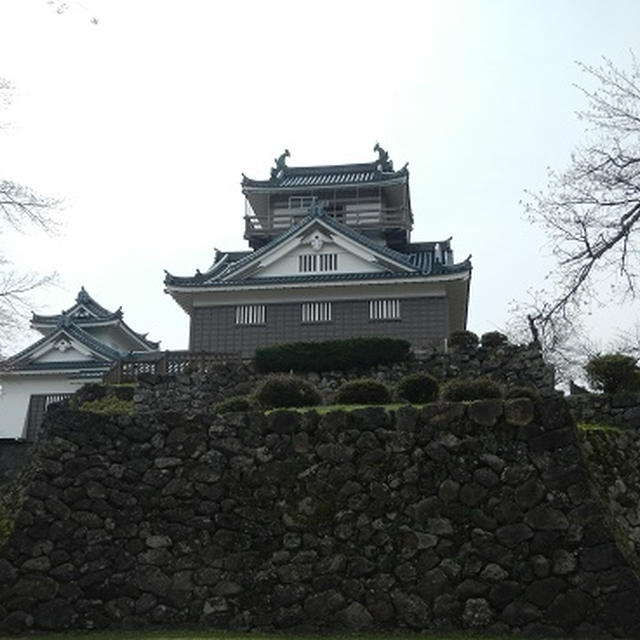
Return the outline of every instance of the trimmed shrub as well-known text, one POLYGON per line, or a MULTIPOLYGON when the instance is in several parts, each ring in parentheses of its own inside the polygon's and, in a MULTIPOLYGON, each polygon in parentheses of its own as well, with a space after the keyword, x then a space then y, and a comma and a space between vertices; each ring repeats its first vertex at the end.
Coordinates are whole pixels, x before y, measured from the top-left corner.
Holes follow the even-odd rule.
POLYGON ((357 338, 320 342, 299 342, 260 348, 256 350, 256 368, 262 372, 287 372, 291 371, 304 372, 342 371, 360 367, 368 367, 380 364, 389 364, 406 360, 410 349, 410 342, 401 339, 383 338, 371 337, 373 338, 357 338))
POLYGON ((540 400, 540 395, 537 390, 531 387, 527 386, 514 386, 508 388, 505 393, 504 397, 506 399, 527 398, 533 401, 540 400))
POLYGON ((256 404, 254 400, 246 396, 233 396, 212 406, 212 412, 215 413, 238 412, 250 411, 256 408, 256 404))
POLYGON ((640 390, 640 373, 635 358, 618 353, 594 356, 590 359, 585 368, 590 382, 595 389, 608 393, 613 393, 640 390))
POLYGON ((343 383, 336 391, 336 402, 344 404, 385 404, 391 401, 391 395, 389 390, 384 384, 372 379, 364 378, 343 383))
POLYGON ((435 401, 438 397, 439 387, 439 383, 432 375, 425 373, 414 373, 406 376, 399 381, 396 388, 396 393, 399 398, 406 400, 412 403, 426 403, 435 401))
POLYGON ((314 386, 305 380, 291 376, 271 376, 264 381, 258 390, 256 397, 261 406, 266 409, 281 407, 299 407, 314 406, 321 403, 321 396, 314 386))
POLYGON ((483 347, 490 348, 494 348, 508 344, 508 337, 504 334, 497 331, 493 331, 482 334, 481 339, 481 343, 483 347))
POLYGON ((448 345, 452 350, 459 351, 471 351, 477 348, 479 340, 477 335, 473 332, 464 330, 465 331, 455 331, 449 336, 448 345))
POLYGON ((451 401, 467 401, 485 399, 502 398, 502 390, 499 385, 487 378, 480 377, 475 379, 456 379, 449 382, 443 387, 442 394, 443 399, 451 401))

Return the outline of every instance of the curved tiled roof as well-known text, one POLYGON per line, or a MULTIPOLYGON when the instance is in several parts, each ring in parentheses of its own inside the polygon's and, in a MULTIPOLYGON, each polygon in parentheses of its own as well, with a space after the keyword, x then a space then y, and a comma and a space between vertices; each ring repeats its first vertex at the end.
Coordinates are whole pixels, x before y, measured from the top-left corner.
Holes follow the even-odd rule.
POLYGON ((263 285, 268 285, 322 282, 330 283, 335 282, 403 279, 422 278, 426 276, 434 276, 468 272, 471 268, 470 262, 466 261, 456 265, 439 267, 430 273, 418 272, 408 273, 386 272, 331 273, 265 277, 228 281, 229 280, 199 281, 188 278, 176 278, 171 282, 164 281, 168 286, 183 287, 193 287, 222 288, 232 286, 253 287, 263 285))
POLYGON ((147 339, 146 334, 136 332, 124 322, 122 309, 118 308, 115 312, 111 312, 95 301, 83 287, 81 287, 74 305, 56 315, 41 315, 33 313, 31 321, 32 327, 52 327, 67 326, 68 321, 79 327, 93 327, 119 325, 126 332, 138 340, 149 349, 158 349, 160 343, 147 339), (77 315, 77 311, 85 309, 89 315, 77 315))
POLYGON ((338 186, 387 183, 388 182, 407 181, 409 172, 406 166, 398 171, 383 171, 377 162, 340 165, 317 166, 299 167, 284 167, 279 173, 268 180, 255 180, 243 175, 242 185, 243 191, 255 189, 282 189, 302 187, 338 186))
POLYGON ((331 228, 381 256, 407 268, 402 277, 437 275, 466 271, 471 268, 469 259, 457 265, 445 264, 434 259, 435 246, 439 245, 442 251, 450 251, 450 239, 441 242, 415 243, 406 246, 407 252, 397 251, 379 244, 342 223, 321 213, 312 213, 296 224, 292 226, 268 244, 253 252, 246 254, 239 252, 232 254, 217 253, 215 265, 207 272, 203 273, 198 271, 192 276, 175 276, 167 272, 164 283, 170 287, 219 287, 234 284, 248 285, 282 283, 368 279, 398 277, 398 272, 313 274, 282 276, 275 278, 247 278, 234 280, 230 277, 235 273, 286 241, 315 220, 320 220, 326 226, 331 228), (233 260, 237 255, 239 259, 233 260))

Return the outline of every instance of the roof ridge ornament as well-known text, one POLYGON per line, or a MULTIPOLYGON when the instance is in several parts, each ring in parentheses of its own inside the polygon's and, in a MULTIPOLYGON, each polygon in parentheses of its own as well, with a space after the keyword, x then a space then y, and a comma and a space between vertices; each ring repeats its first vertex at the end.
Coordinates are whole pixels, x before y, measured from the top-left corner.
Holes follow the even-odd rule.
POLYGON ((81 288, 76 298, 76 302, 81 303, 88 302, 89 298, 88 292, 85 290, 84 286, 81 286, 81 288))
POLYGON ((274 159, 275 166, 271 170, 271 179, 274 180, 281 177, 285 172, 286 168, 286 158, 290 157, 290 153, 288 149, 285 148, 284 152, 278 157, 274 159))
POLYGON ((393 161, 389 158, 389 154, 377 141, 373 149, 373 151, 378 153, 378 161, 376 167, 379 171, 383 172, 387 171, 392 172, 393 170, 393 161))
POLYGON ((325 209, 325 204, 323 201, 319 201, 314 199, 308 210, 310 215, 315 216, 324 216, 326 212, 325 209))

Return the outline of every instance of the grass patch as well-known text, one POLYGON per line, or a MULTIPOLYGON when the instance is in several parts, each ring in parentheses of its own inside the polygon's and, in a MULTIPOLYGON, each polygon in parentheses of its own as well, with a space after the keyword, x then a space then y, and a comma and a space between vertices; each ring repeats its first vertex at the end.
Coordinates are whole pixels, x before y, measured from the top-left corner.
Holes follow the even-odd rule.
POLYGON ((613 425, 602 423, 581 422, 577 423, 577 428, 583 431, 598 431, 608 433, 621 433, 625 430, 617 425, 613 425))
POLYGON ((397 402, 379 405, 365 404, 343 404, 321 405, 310 407, 280 407, 268 410, 264 412, 267 415, 275 411, 287 410, 294 411, 301 413, 312 411, 322 415, 335 411, 339 411, 350 412, 355 410, 373 408, 382 408, 388 411, 394 411, 402 407, 411 406, 420 409, 425 405, 419 404, 413 404, 405 402, 397 402))
POLYGON ((78 407, 79 411, 103 414, 121 414, 132 415, 134 411, 134 404, 132 400, 127 400, 121 399, 113 395, 108 395, 101 398, 84 402, 78 407))

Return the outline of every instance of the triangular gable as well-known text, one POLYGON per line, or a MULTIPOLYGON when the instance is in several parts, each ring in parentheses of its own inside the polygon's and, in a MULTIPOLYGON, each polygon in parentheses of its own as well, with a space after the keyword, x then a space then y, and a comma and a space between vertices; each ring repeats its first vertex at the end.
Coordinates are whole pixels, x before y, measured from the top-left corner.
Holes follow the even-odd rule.
POLYGON ((58 363, 63 364, 73 362, 103 362, 107 364, 117 359, 120 354, 113 349, 97 341, 85 331, 68 322, 67 325, 42 338, 19 353, 6 360, 3 364, 5 369, 15 371, 32 365, 36 363, 49 364, 58 363))
POLYGON ((298 275, 298 255, 305 254, 336 253, 342 256, 335 273, 364 273, 371 272, 414 273, 418 271, 404 256, 372 241, 331 218, 323 215, 312 215, 295 225, 275 240, 229 268, 216 280, 233 281, 249 278, 271 277, 275 275, 298 275))
POLYGON ((93 361, 97 358, 106 361, 104 357, 62 331, 54 340, 48 340, 37 349, 33 351, 29 357, 29 364, 39 363, 70 362, 93 361))

